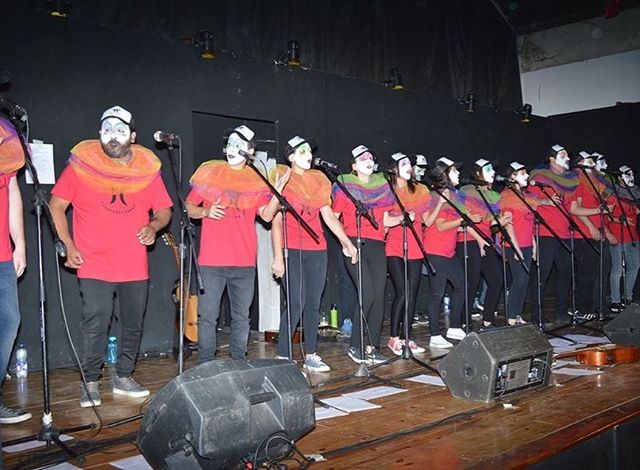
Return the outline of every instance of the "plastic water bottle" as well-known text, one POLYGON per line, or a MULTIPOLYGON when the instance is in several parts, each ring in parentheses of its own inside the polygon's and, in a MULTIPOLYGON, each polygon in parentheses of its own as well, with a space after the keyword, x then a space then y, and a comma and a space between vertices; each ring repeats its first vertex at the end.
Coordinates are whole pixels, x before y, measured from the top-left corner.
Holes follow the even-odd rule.
POLYGON ((338 328, 338 310, 335 304, 332 304, 330 310, 330 326, 333 328, 338 328))
POLYGON ((451 306, 450 304, 451 300, 449 294, 445 294, 443 301, 444 311, 444 317, 445 327, 447 330, 450 326, 450 320, 451 306))
POLYGON ((117 360, 118 353, 117 338, 116 336, 109 336, 108 341, 107 348, 107 352, 106 363, 110 365, 116 364, 117 360))
POLYGON ((26 380, 28 373, 27 350, 26 346, 22 343, 20 343, 16 352, 16 376, 18 380, 26 380))

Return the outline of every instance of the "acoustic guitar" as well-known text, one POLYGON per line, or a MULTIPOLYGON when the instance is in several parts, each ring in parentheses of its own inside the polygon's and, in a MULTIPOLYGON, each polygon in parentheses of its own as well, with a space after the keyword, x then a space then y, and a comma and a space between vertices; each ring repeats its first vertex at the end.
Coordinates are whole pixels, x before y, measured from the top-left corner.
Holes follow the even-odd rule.
MULTIPOLYGON (((197 326, 198 308, 198 298, 196 294, 191 294, 185 291, 186 302, 184 309, 184 335, 190 342, 198 342, 198 330, 197 326)), ((176 264, 179 271, 180 265, 180 255, 178 245, 172 233, 167 231, 161 236, 166 245, 171 248, 173 253, 176 264)), ((172 298, 179 312, 180 300, 180 295, 179 291, 180 285, 179 279, 175 282, 172 294, 172 298)), ((179 331, 179 316, 176 320, 176 327, 179 331)))

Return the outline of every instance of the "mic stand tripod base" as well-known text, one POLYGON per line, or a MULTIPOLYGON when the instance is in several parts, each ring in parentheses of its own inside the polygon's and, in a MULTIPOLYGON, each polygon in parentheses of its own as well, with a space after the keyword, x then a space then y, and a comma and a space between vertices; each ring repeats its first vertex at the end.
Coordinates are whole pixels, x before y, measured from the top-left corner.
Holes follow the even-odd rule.
POLYGON ((368 370, 370 371, 375 369, 395 362, 399 360, 410 360, 414 362, 420 366, 437 374, 439 374, 436 368, 416 358, 410 348, 406 340, 401 355, 391 358, 379 364, 374 365, 369 367, 368 370))

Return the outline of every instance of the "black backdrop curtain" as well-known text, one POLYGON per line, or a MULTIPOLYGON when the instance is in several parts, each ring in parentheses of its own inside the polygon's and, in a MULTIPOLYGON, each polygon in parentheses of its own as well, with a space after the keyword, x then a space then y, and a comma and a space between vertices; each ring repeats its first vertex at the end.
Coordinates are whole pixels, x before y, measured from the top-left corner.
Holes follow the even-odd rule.
MULTIPOLYGON (((316 0, 312 1, 292 0, 109 0, 62 0, 70 5, 69 16, 65 21, 77 21, 139 32, 150 33, 176 41, 186 41, 201 30, 210 30, 215 35, 215 50, 244 55, 269 62, 279 57, 289 40, 295 39, 301 43, 303 66, 335 74, 379 83, 387 79, 391 68, 396 67, 400 69, 405 87, 428 94, 461 97, 475 90, 478 104, 515 109, 522 105, 514 36, 488 0, 316 0)), ((0 3, 6 8, 24 7, 44 10, 46 4, 57 2, 4 0, 0 3)))

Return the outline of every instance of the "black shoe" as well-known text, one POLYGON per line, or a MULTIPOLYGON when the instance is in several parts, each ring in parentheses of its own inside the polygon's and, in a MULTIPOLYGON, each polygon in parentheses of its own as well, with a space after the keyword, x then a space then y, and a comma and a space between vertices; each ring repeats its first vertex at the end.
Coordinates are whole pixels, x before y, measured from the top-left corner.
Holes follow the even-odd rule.
POLYGON ((371 350, 370 351, 366 353, 366 359, 375 365, 375 364, 379 364, 384 362, 388 360, 388 358, 381 353, 377 348, 371 348, 371 350))
POLYGON ((419 325, 425 325, 429 323, 428 318, 424 315, 420 313, 416 313, 413 318, 413 323, 419 325))
POLYGON ((598 318, 598 315, 595 313, 582 313, 578 310, 574 312, 569 311, 568 314, 578 320, 583 321, 589 321, 594 320, 598 318))
POLYGON ((363 363, 367 361, 367 359, 366 355, 362 355, 359 347, 351 346, 348 351, 348 355, 354 362, 359 363, 363 363))
POLYGON ((609 310, 613 313, 617 314, 621 312, 623 310, 624 306, 620 303, 612 303, 609 308, 609 310))

